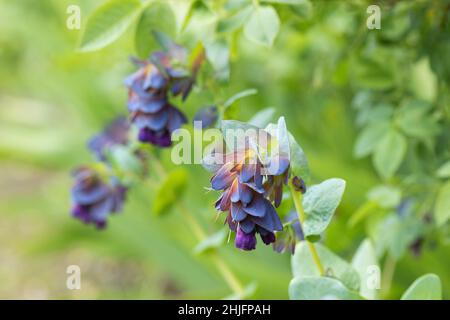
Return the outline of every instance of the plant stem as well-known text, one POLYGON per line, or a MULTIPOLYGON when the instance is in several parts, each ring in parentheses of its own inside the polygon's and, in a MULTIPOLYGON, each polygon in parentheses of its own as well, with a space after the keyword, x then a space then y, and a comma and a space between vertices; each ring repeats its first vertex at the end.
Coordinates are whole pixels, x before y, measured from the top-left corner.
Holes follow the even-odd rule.
MULTIPOLYGON (((306 218, 302 203, 302 193, 295 190, 293 186, 289 183, 290 190, 294 203, 300 223, 302 226, 306 218)), ((305 240, 311 253, 312 259, 316 266, 319 271, 320 275, 325 275, 325 270, 321 262, 316 249, 313 243, 312 243, 306 239, 305 240)))
MULTIPOLYGON (((222 258, 218 254, 216 248, 211 252, 210 256, 216 267, 222 276, 225 281, 234 293, 241 295, 244 291, 244 287, 240 282, 237 277, 222 258)), ((194 216, 189 210, 182 200, 176 203, 179 210, 188 224, 190 228, 199 242, 205 239, 207 236, 205 232, 200 225, 196 220, 194 216)), ((164 167, 158 159, 152 155, 150 155, 152 162, 156 169, 158 176, 163 179, 167 176, 167 174, 164 167)))
POLYGON ((392 281, 396 266, 396 259, 389 254, 388 254, 385 261, 382 272, 382 284, 383 296, 387 296, 390 290, 392 281))

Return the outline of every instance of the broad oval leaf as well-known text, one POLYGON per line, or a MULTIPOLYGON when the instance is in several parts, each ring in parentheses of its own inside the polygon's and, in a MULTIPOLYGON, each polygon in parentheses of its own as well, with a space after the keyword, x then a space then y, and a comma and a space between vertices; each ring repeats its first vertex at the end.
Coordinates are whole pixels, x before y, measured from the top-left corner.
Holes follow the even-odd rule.
POLYGON ((450 181, 447 181, 439 190, 438 195, 436 200, 435 209, 434 213, 437 225, 440 226, 444 225, 449 219, 450 217, 450 181))
POLYGON ((359 293, 364 297, 368 299, 376 299, 379 289, 380 271, 377 260, 376 255, 375 249, 370 239, 365 239, 361 244, 353 257, 351 264, 358 273, 361 280, 360 289, 359 293), (369 283, 373 281, 377 282, 379 283, 369 283))
POLYGON ((380 176, 386 179, 390 178, 397 171, 404 159, 406 152, 407 147, 407 143, 405 137, 400 133, 394 129, 390 129, 379 143, 375 149, 373 156, 373 161, 375 168, 380 176))
POLYGON ((175 169, 169 173, 166 177, 164 181, 160 186, 157 191, 153 201, 152 208, 155 215, 161 215, 166 213, 170 211, 171 207, 181 196, 186 187, 187 183, 188 177, 186 170, 182 169, 175 169))
POLYGON ((264 128, 268 123, 270 123, 275 113, 275 108, 270 107, 272 108, 267 108, 260 111, 253 116, 248 122, 250 124, 256 126, 260 128, 264 128))
POLYGON ((344 192, 346 183, 343 179, 333 178, 325 181, 317 185, 314 185, 308 188, 303 198, 303 205, 306 215, 303 225, 303 230, 306 238, 311 241, 320 239, 320 235, 326 228, 330 222, 336 209, 340 202, 344 192))
POLYGON ((158 47, 158 43, 151 31, 155 30, 161 31, 171 36, 174 36, 176 32, 175 16, 171 8, 171 6, 166 3, 160 2, 153 2, 141 15, 138 22, 135 33, 135 47, 137 52, 140 57, 144 58, 148 57, 150 53, 158 47))
POLYGON ((246 23, 244 27, 244 33, 247 38, 252 41, 256 43, 268 46, 272 46, 274 40, 279 30, 280 25, 280 21, 276 11, 273 7, 269 6, 257 6, 253 11, 249 19, 246 23))
POLYGON ((361 297, 355 292, 348 289, 337 279, 326 277, 307 277, 300 276, 292 279, 289 285, 289 296, 291 300, 361 300, 361 297))
POLYGON ((124 33, 134 19, 140 12, 142 8, 140 0, 111 0, 97 8, 89 18, 79 46, 80 51, 92 51, 100 49, 111 43, 124 33))
POLYGON ((217 32, 232 32, 242 27, 247 20, 249 16, 252 12, 252 7, 253 6, 249 5, 228 18, 223 19, 218 22, 217 28, 217 32))
MULTIPOLYGON (((324 246, 318 243, 314 244, 321 262, 327 274, 340 280, 345 286, 351 290, 358 291, 360 284, 360 277, 353 267, 347 262, 332 252, 324 246)), ((321 276, 313 260, 307 244, 304 240, 297 244, 295 252, 291 259, 292 272, 294 277, 315 276, 321 276)))
POLYGON ((376 147, 385 133, 389 128, 389 123, 384 121, 385 122, 375 122, 368 125, 362 130, 357 139, 354 148, 354 154, 356 158, 361 158, 366 156, 372 153, 372 152, 376 147))
POLYGON ((369 191, 367 196, 370 201, 376 202, 378 206, 385 209, 394 208, 400 204, 401 198, 401 190, 397 187, 386 185, 381 185, 373 188, 369 191))
POLYGON ((420 277, 414 281, 411 285, 404 293, 401 298, 401 300, 442 300, 442 288, 440 279, 437 275, 433 274, 427 274, 420 277))

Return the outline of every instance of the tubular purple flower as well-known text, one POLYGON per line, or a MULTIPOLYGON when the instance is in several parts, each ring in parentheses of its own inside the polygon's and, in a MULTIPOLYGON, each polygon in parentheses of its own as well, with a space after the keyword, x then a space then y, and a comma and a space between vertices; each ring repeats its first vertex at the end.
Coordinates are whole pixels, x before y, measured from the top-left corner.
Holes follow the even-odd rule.
POLYGON ((106 226, 106 221, 109 214, 121 211, 126 195, 127 189, 114 180, 109 184, 105 183, 95 171, 86 167, 80 167, 74 171, 73 175, 75 180, 72 190, 72 216, 87 224, 94 223, 99 230, 106 226))

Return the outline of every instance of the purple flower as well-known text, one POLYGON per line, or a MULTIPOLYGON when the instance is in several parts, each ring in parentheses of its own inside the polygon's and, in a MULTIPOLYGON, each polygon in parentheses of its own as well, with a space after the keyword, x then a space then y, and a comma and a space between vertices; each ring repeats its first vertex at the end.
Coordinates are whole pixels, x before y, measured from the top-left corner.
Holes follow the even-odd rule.
POLYGON ((261 163, 252 151, 239 151, 226 156, 227 161, 215 173, 211 179, 211 185, 214 190, 224 191, 215 203, 216 209, 220 211, 229 211, 226 220, 231 230, 236 231, 236 238, 235 243, 236 247, 245 250, 253 250, 256 246, 256 239, 255 234, 259 233, 263 242, 267 245, 275 242, 275 231, 281 231, 283 226, 273 205, 266 197, 266 191, 263 185, 264 179, 268 180, 268 176, 263 176, 261 163))
POLYGON ((204 107, 199 110, 198 111, 194 117, 194 123, 197 122, 201 122, 199 128, 196 129, 203 129, 208 128, 214 125, 216 122, 218 118, 218 108, 215 106, 207 106, 209 107, 204 107))
POLYGON ((106 128, 100 133, 91 138, 88 143, 88 147, 94 154, 99 161, 105 161, 105 154, 107 150, 115 145, 125 145, 128 141, 129 125, 128 120, 122 116, 118 117, 108 124, 106 128))
POLYGON ((105 227, 107 218, 109 214, 121 211, 126 194, 127 189, 114 180, 109 184, 105 183, 95 171, 86 167, 80 167, 74 171, 73 175, 75 180, 72 190, 72 216, 88 224, 90 223, 95 224, 97 228, 101 229, 105 227))
POLYGON ((142 61, 138 62, 140 69, 125 80, 125 85, 129 88, 128 101, 128 110, 131 115, 131 121, 139 129, 138 138, 141 142, 153 144, 162 147, 167 147, 171 146, 171 136, 172 132, 181 127, 187 120, 183 113, 174 106, 169 103, 168 92, 170 91, 175 95, 182 94, 185 99, 190 91, 192 85, 188 86, 179 82, 189 76, 185 72, 177 71, 170 66, 170 60, 168 56, 162 53, 153 54, 153 59, 149 61, 142 61), (150 61, 157 61, 156 65, 150 61))

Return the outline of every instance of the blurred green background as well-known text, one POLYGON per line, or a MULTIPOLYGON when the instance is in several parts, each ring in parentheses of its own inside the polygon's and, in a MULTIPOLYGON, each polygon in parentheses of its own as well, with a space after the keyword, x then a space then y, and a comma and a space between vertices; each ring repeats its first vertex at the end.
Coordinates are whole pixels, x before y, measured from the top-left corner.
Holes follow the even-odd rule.
MULTIPOLYGON (((70 217, 70 169, 92 160, 85 146, 87 139, 118 114, 126 114, 126 92, 121 81, 133 68, 127 57, 135 54, 132 29, 113 44, 95 53, 76 53, 76 47, 82 31, 66 29, 66 9, 69 4, 80 4, 82 21, 101 1, 35 0, 1 1, 0 9, 0 298, 50 298, 133 298, 142 299, 221 298, 229 294, 229 289, 206 256, 192 255, 192 249, 197 244, 176 210, 157 218, 151 211, 153 191, 143 184, 131 191, 123 213, 110 218, 108 228, 100 232, 70 217), (66 285, 66 267, 73 264, 81 266, 82 290, 67 290, 66 285)), ((347 181, 346 193, 324 240, 327 246, 349 260, 365 236, 364 225, 347 228, 347 220, 364 201, 367 190, 381 182, 369 159, 354 159, 353 147, 359 129, 354 125, 356 113, 350 104, 360 84, 353 76, 353 60, 358 58, 362 45, 374 40, 365 26, 365 2, 349 5, 336 1, 313 1, 313 13, 309 19, 294 17, 288 9, 279 8, 282 25, 274 46, 270 49, 246 42, 242 37, 235 39, 232 51, 231 76, 229 83, 221 86, 220 96, 224 98, 248 88, 258 88, 258 94, 241 101, 236 114, 236 119, 247 120, 257 111, 266 107, 276 107, 276 117, 285 115, 288 126, 305 150, 315 181, 339 176, 347 181)), ((286 299, 288 284, 291 278, 290 255, 274 253, 271 248, 261 245, 254 252, 240 252, 230 243, 220 249, 220 253, 244 283, 257 282, 255 298, 286 299)), ((420 275, 433 271, 441 278, 445 298, 449 299, 450 277, 449 241, 427 244, 418 258, 408 251, 398 263, 389 298, 397 298, 420 275)), ((190 185, 184 197, 189 208, 208 232, 212 233, 222 227, 221 220, 216 221, 212 203, 217 194, 204 192, 209 183, 209 174, 200 165, 187 167, 190 185)), ((201 106, 212 103, 210 93, 196 90, 182 108, 190 119, 201 106)), ((401 51, 393 43, 408 46, 403 37, 394 34, 388 53, 401 51)), ((169 151, 162 151, 161 155, 167 168, 172 168, 169 151)), ((411 66, 398 62, 395 72, 400 75, 411 66)), ((179 39, 185 45, 193 48, 192 35, 179 39)), ((442 64, 448 69, 448 57, 443 58, 442 64)), ((411 20, 407 28, 419 21, 411 20)), ((405 26, 386 28, 391 31, 405 26)), ((369 80, 377 76, 368 74, 369 80)))

